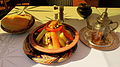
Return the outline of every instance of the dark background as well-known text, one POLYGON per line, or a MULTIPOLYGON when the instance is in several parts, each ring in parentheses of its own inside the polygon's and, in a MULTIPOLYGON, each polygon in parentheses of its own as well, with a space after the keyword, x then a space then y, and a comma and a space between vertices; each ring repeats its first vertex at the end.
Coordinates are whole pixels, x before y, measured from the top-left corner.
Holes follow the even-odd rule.
POLYGON ((78 6, 78 4, 82 1, 83 1, 92 6, 93 7, 108 7, 117 8, 115 7, 119 8, 120 6, 120 0, 74 0, 74 3, 73 0, 11 0, 7 2, 3 2, 3 0, 0 0, 0 19, 3 17, 12 9, 17 5, 18 7, 18 5, 21 6, 29 5, 32 6, 52 6, 56 3, 58 5, 73 6, 78 6), (75 2, 77 5, 74 5, 75 2), (60 1, 62 2, 57 2, 60 1), (61 4, 62 3, 64 4, 61 4))

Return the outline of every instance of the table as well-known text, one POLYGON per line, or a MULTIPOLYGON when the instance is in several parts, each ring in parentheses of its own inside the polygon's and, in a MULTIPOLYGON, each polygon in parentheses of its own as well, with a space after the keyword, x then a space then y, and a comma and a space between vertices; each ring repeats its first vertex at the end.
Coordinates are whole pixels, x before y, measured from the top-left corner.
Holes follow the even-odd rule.
MULTIPOLYGON (((90 48, 86 46, 82 43, 79 41, 78 40, 78 45, 77 49, 75 53, 71 58, 64 62, 59 64, 51 65, 45 65, 37 63, 36 63, 30 59, 24 54, 23 47, 23 43, 26 37, 29 33, 30 32, 36 27, 40 25, 45 23, 51 19, 54 19, 54 15, 53 8, 52 6, 41 6, 37 7, 33 6, 30 6, 25 10, 29 9, 29 11, 27 11, 35 17, 36 18, 40 20, 36 20, 36 21, 33 27, 26 33, 19 35, 15 35, 4 32, 1 28, 0 31, 0 67, 69 67, 67 66, 72 67, 76 66, 87 67, 119 67, 120 65, 120 48, 117 49, 112 51, 101 51, 91 48, 90 48), (38 9, 39 11, 39 12, 37 11, 38 9), (34 7, 36 8, 33 8, 34 7)), ((78 31, 82 28, 86 26, 85 20, 78 15, 76 9, 78 7, 68 7, 66 6, 64 11, 65 17, 66 18, 64 23, 66 23, 72 26, 78 31)), ((119 13, 120 8, 111 8, 107 10, 109 11, 108 12, 110 17, 113 21, 118 21, 120 24, 120 18, 119 20, 120 14, 119 16, 120 12, 119 13)), ((96 21, 92 19, 96 19, 97 15, 98 14, 102 13, 104 10, 104 8, 98 8, 92 7, 93 13, 90 17, 90 19, 93 23, 94 22, 96 21)), ((17 11, 18 8, 22 10, 25 7, 23 6, 16 6, 8 15, 17 11)), ((117 32, 119 37, 120 37, 120 25, 115 31, 117 32)))

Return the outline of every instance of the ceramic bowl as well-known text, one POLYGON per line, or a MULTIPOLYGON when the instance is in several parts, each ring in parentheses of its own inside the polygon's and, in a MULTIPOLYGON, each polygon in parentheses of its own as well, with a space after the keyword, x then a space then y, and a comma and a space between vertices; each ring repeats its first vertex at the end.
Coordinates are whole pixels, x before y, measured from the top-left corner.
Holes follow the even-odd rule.
POLYGON ((35 41, 35 37, 34 33, 36 33, 38 29, 39 29, 45 26, 45 25, 50 23, 51 22, 47 22, 47 23, 40 26, 34 29, 27 37, 24 44, 24 51, 26 55, 27 53, 27 56, 36 62, 44 64, 52 64, 56 63, 61 62, 69 58, 71 58, 69 57, 73 54, 77 47, 77 43, 79 39, 79 35, 77 31, 73 27, 69 25, 64 23, 63 25, 64 25, 66 29, 70 31, 74 36, 74 40, 67 46, 57 49, 48 49, 44 48, 39 44, 35 41))

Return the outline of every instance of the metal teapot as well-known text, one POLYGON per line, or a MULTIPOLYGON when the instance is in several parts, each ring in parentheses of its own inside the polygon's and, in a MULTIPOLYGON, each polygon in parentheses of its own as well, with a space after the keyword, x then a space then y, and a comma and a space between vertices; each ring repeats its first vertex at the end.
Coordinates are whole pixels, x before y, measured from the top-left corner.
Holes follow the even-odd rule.
POLYGON ((105 11, 106 12, 104 12, 97 18, 97 22, 93 25, 91 31, 92 29, 91 35, 90 33, 91 37, 91 41, 94 45, 101 46, 110 46, 111 42, 112 44, 113 39, 111 35, 110 36, 110 32, 113 32, 118 26, 118 22, 114 22, 109 19, 107 11, 107 7, 105 11), (114 27, 110 26, 114 24, 114 27))

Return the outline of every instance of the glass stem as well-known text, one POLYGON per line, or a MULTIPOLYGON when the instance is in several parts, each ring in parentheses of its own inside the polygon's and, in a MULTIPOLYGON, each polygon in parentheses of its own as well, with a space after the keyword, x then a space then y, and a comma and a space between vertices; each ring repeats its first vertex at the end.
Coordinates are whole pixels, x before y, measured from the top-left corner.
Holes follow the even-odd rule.
POLYGON ((92 27, 89 22, 88 18, 85 19, 87 23, 87 28, 91 29, 92 31, 92 27))

